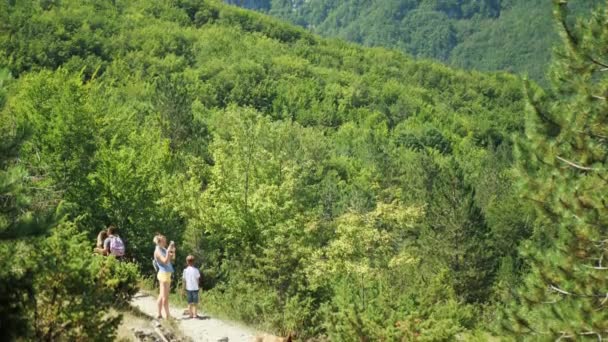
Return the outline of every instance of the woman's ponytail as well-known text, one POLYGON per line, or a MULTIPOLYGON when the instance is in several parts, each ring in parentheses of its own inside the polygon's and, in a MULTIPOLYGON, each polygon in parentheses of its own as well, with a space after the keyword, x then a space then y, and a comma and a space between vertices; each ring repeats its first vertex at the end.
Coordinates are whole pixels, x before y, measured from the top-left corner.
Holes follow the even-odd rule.
POLYGON ((153 239, 153 241, 157 246, 163 237, 164 238, 165 237, 161 234, 157 232, 153 239))

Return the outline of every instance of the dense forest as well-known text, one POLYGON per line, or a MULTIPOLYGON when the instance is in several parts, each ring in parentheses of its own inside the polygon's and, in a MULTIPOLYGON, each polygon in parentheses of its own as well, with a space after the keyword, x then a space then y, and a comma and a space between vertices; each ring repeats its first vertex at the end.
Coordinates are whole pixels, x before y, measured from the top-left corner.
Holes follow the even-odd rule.
MULTIPOLYGON (((546 82, 545 74, 550 63, 552 48, 559 40, 552 16, 551 1, 545 0, 375 0, 371 1, 349 0, 226 0, 227 3, 261 11, 307 28, 313 32, 329 37, 337 37, 369 46, 381 46, 398 49, 420 58, 432 58, 456 67, 485 71, 500 70, 528 75, 537 81, 546 82)), ((570 0, 571 13, 575 16, 586 14, 603 0, 570 0)))
MULTIPOLYGON (((604 7, 575 24, 564 1, 556 1, 553 26, 564 38, 548 76, 551 86, 547 91, 512 74, 456 70, 428 60, 417 60, 397 51, 327 39, 268 16, 215 1, 78 0, 44 1, 0 1, 0 330, 9 332, 8 339, 43 340, 106 340, 113 337, 121 316, 107 313, 132 298, 139 278, 152 276, 153 233, 161 232, 178 245, 178 261, 193 253, 202 263, 205 308, 279 334, 295 333, 298 340, 393 341, 487 340, 490 336, 544 340, 608 337, 608 314, 605 297, 608 281, 603 259, 608 253, 606 204, 602 193, 606 180, 606 145, 608 16, 604 7), (117 225, 133 264, 92 255, 95 235, 109 224, 117 225)), ((443 15, 476 18, 482 23, 498 16, 503 1, 471 1, 472 7, 455 0, 457 10, 443 15)))

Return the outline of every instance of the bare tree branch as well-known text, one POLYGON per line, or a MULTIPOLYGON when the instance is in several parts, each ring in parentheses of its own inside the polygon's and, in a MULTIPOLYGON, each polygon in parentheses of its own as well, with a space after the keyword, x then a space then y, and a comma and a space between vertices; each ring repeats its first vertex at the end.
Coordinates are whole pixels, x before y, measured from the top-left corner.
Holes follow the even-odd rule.
POLYGON ((582 166, 573 162, 567 160, 559 156, 556 156, 557 159, 571 166, 584 171, 591 171, 595 170, 594 168, 582 166))
POLYGON ((604 298, 608 295, 604 294, 598 294, 600 295, 592 294, 591 295, 572 293, 561 289, 554 285, 549 285, 549 289, 561 294, 569 296, 585 298, 604 298))
POLYGON ((565 332, 560 332, 562 335, 555 341, 560 341, 565 338, 566 339, 570 339, 574 337, 571 335, 569 335, 565 332))
POLYGON ((608 68, 608 64, 602 62, 589 55, 585 56, 593 63, 603 68, 608 68))
POLYGON ((608 300, 608 293, 607 293, 605 298, 602 300, 600 304, 603 306, 608 300))
POLYGON ((572 294, 564 290, 560 289, 553 285, 550 285, 550 289, 551 289, 559 293, 570 296, 574 294, 572 294))
POLYGON ((604 267, 598 266, 600 267, 594 266, 583 265, 584 267, 597 270, 608 270, 608 267, 604 267))

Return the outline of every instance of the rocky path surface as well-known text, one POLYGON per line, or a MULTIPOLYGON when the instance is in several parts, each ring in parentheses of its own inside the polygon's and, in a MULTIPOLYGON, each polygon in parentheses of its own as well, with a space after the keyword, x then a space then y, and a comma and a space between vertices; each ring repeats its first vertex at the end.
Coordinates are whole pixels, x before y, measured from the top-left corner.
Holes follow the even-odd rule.
MULTIPOLYGON (((213 318, 199 310, 200 319, 191 319, 182 315, 185 308, 179 308, 172 305, 170 308, 171 314, 176 321, 176 325, 183 336, 193 341, 210 342, 248 342, 252 341, 255 335, 255 331, 235 323, 221 320, 213 318)), ((156 317, 157 313, 156 304, 156 298, 144 293, 138 293, 133 299, 131 304, 141 312, 151 317, 156 317)))

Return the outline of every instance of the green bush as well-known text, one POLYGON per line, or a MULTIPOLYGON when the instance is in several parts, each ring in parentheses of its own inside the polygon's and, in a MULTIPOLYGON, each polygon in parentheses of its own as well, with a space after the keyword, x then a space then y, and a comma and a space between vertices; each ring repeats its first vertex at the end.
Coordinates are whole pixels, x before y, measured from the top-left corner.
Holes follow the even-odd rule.
POLYGON ((114 257, 104 257, 93 254, 89 242, 82 234, 78 233, 73 223, 63 223, 55 228, 51 236, 26 244, 10 245, 4 242, 0 245, 1 265, 3 270, 8 269, 8 276, 0 275, 0 284, 12 283, 13 279, 17 279, 16 286, 4 287, 3 296, 10 296, 11 307, 20 309, 20 328, 15 335, 37 340, 58 340, 75 341, 80 340, 105 341, 114 337, 115 331, 122 318, 120 314, 110 313, 110 309, 123 307, 137 291, 138 272, 135 265, 124 262, 118 262, 114 257), (15 258, 16 252, 21 259, 15 258))

